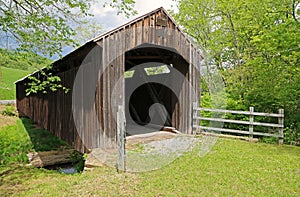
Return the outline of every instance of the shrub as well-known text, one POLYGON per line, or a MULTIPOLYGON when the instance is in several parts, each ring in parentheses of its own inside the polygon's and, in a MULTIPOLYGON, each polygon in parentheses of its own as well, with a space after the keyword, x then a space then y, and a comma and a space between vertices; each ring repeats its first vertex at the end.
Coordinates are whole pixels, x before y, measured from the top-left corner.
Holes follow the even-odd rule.
POLYGON ((299 129, 299 124, 297 128, 296 126, 293 124, 289 125, 291 126, 285 128, 284 131, 284 143, 287 144, 293 145, 300 146, 300 132, 297 132, 297 129, 298 127, 299 129))
POLYGON ((10 105, 6 106, 6 107, 1 113, 2 115, 7 116, 16 116, 17 115, 16 112, 15 107, 11 105, 10 105))

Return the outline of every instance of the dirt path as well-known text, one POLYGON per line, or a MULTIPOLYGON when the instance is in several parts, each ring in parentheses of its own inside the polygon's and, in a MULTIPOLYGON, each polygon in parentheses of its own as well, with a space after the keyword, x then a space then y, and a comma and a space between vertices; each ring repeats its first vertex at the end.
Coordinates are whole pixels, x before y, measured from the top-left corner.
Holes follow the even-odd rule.
POLYGON ((17 119, 19 118, 16 116, 5 116, 1 114, 2 110, 3 112, 7 106, 5 105, 0 105, 0 128, 11 125, 15 124, 17 119))

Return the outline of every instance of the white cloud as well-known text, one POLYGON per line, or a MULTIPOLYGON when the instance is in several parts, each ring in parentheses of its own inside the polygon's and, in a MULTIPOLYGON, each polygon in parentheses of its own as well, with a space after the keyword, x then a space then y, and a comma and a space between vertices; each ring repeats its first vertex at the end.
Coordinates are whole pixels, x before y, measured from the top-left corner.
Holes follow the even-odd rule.
POLYGON ((172 8, 172 4, 173 6, 175 5, 174 1, 170 0, 153 0, 149 1, 141 0, 136 0, 136 5, 135 7, 139 14, 144 14, 149 12, 160 7, 164 7, 167 10, 172 8), (147 2, 149 3, 146 3, 147 2))
MULTIPOLYGON (((102 24, 105 31, 108 31, 121 25, 137 17, 137 16, 132 16, 129 18, 124 17, 126 16, 121 15, 117 15, 117 11, 109 6, 103 7, 103 2, 104 4, 105 0, 101 0, 96 3, 96 4, 92 6, 91 11, 94 15, 96 20, 101 24, 102 24)), ((138 16, 146 14, 147 13, 160 7, 164 7, 166 10, 171 9, 172 9, 172 5, 175 6, 175 5, 174 1, 170 0, 136 0, 135 8, 138 12, 138 16)))

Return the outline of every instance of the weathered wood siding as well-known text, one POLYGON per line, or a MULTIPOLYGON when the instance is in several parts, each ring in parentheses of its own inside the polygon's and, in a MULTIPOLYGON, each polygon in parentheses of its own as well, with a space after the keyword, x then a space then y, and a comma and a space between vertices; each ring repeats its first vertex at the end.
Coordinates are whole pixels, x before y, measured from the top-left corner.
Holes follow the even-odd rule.
MULTIPOLYGON (((173 20, 171 20, 163 9, 158 10, 141 17, 90 42, 58 61, 54 63, 54 71, 61 77, 63 85, 71 89, 67 94, 60 90, 56 92, 40 93, 33 95, 25 96, 25 85, 28 81, 27 78, 16 83, 17 89, 17 107, 20 113, 32 119, 38 125, 50 131, 55 135, 66 141, 79 151, 86 152, 88 149, 97 147, 104 148, 111 148, 116 146, 117 123, 116 122, 117 111, 116 107, 119 105, 124 105, 124 79, 121 79, 125 69, 125 53, 136 47, 146 43, 175 49, 189 65, 185 78, 189 81, 193 88, 189 87, 186 83, 182 88, 182 92, 178 103, 172 115, 172 126, 185 133, 192 133, 192 105, 193 101, 191 96, 193 90, 199 97, 200 83, 199 63, 202 57, 199 51, 180 30, 173 20), (98 81, 93 105, 88 107, 82 106, 77 113, 81 114, 79 122, 86 125, 83 135, 79 135, 76 129, 72 112, 72 97, 74 80, 79 68, 90 74, 91 78, 78 78, 82 80, 82 87, 86 87, 94 81, 98 81), (101 47, 96 52, 99 57, 89 61, 84 59, 89 52, 94 48, 96 44, 101 47), (121 80, 122 91, 118 91, 117 99, 112 99, 112 94, 117 80, 121 80), (96 116, 91 112, 96 111, 96 116), (161 22, 161 18, 166 19, 161 22), (99 125, 95 124, 98 120, 99 125)), ((75 94, 82 97, 86 90, 82 89, 75 94)))

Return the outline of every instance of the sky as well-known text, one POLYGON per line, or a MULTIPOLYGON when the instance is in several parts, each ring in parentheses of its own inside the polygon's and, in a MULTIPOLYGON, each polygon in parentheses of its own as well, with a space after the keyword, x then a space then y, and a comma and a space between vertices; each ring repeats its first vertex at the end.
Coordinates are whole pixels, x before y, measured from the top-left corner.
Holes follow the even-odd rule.
POLYGON ((123 15, 117 15, 117 11, 109 6, 105 7, 102 6, 104 1, 106 0, 99 0, 98 3, 92 6, 91 9, 92 14, 94 14, 94 18, 102 25, 104 32, 111 30, 139 16, 143 15, 156 9, 160 7, 164 7, 167 10, 171 9, 173 4, 174 8, 176 6, 175 5, 174 1, 170 0, 136 0, 135 9, 136 10, 138 11, 138 15, 133 16, 129 18, 127 18, 123 15))
MULTIPOLYGON (((171 9, 175 10, 176 5, 173 0, 134 0, 136 1, 134 9, 139 13, 137 15, 126 18, 123 14, 117 15, 117 10, 108 6, 104 7, 103 6, 105 0, 99 0, 96 4, 91 6, 91 8, 90 12, 94 15, 94 19, 102 25, 102 33, 109 31, 118 27, 138 17, 154 10, 158 8, 163 7, 167 10, 171 9)), ((68 46, 63 48, 62 55, 64 56, 69 53, 73 51, 75 49, 72 47, 68 46)), ((60 58, 57 56, 55 56, 51 58, 51 59, 55 60, 60 58)), ((90 39, 87 39, 87 40, 82 43, 84 43, 90 39)))
MULTIPOLYGON (((126 18, 123 14, 117 15, 117 10, 108 6, 104 7, 103 6, 104 2, 108 2, 112 0, 95 0, 95 4, 91 6, 90 12, 94 15, 94 20, 101 24, 102 28, 102 33, 109 31, 118 27, 138 17, 154 10, 160 7, 164 7, 167 10, 172 9, 174 10, 176 6, 175 2, 172 0, 134 0, 136 1, 134 9, 138 12, 138 14, 129 18, 126 18)), ((62 55, 64 56, 74 50, 74 48, 70 46, 67 46, 63 48, 62 55)), ((0 40, 0 44, 1 46, 5 46, 5 44, 4 39, 0 40)), ((56 55, 52 57, 50 58, 54 60, 59 59, 60 58, 56 55)), ((82 44, 90 40, 92 38, 87 38, 82 44)))

